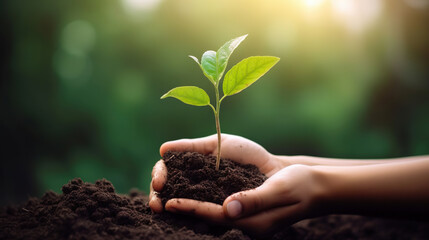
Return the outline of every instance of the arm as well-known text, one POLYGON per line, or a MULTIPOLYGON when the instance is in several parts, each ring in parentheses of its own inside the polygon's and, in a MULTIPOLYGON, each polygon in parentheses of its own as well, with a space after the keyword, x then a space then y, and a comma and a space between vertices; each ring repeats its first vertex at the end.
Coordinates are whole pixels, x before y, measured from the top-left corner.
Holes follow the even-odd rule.
POLYGON ((411 160, 418 160, 429 159, 429 156, 416 156, 399 158, 383 159, 339 159, 318 157, 308 156, 284 156, 272 155, 276 158, 283 162, 286 166, 296 164, 301 164, 311 166, 319 165, 330 166, 357 166, 364 165, 381 164, 390 163, 407 162, 411 160))
POLYGON ((322 185, 323 193, 320 197, 319 204, 324 204, 329 209, 330 213, 371 215, 378 216, 401 217, 420 219, 428 219, 429 209, 429 156, 425 156, 404 161, 400 161, 374 165, 337 167, 327 166, 313 166, 315 175, 322 185))
POLYGON ((280 226, 289 225, 304 219, 329 214, 353 214, 395 217, 404 217, 412 219, 428 219, 429 209, 429 158, 423 159, 381 164, 357 166, 310 166, 297 164, 286 167, 276 173, 265 181, 263 185, 254 189, 233 194, 224 201, 223 206, 194 200, 174 199, 167 202, 165 210, 169 211, 190 214, 212 221, 225 224, 229 224, 258 233, 264 233, 280 226))
MULTIPOLYGON (((269 177, 263 185, 255 189, 233 194, 224 201, 223 206, 189 199, 170 199, 165 206, 166 211, 190 214, 215 222, 232 225, 258 232, 264 232, 277 225, 291 224, 300 220, 326 214, 343 213, 384 216, 391 216, 415 218, 426 217, 429 211, 429 156, 424 156, 394 159, 372 160, 360 160, 336 159, 302 156, 277 156, 269 153, 259 145, 241 137, 230 135, 223 135, 223 141, 224 149, 222 155, 238 162, 256 164, 259 169, 269 177)), ((216 140, 214 136, 204 138, 180 140, 166 143, 160 148, 161 156, 166 150, 195 151, 207 154, 215 154, 216 140)), ((153 171, 149 204, 155 212, 162 212, 164 208, 156 195, 155 191, 161 191, 166 179, 166 168, 161 160, 155 166, 153 171)))

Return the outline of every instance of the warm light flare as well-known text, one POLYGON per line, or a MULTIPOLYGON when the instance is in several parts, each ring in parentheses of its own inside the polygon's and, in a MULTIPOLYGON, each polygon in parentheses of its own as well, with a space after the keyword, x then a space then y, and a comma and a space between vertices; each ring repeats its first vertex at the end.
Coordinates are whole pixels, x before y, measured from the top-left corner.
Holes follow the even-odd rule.
POLYGON ((332 4, 332 8, 334 16, 352 32, 357 33, 362 33, 380 14, 384 4, 379 0, 331 0, 332 4))
POLYGON ((316 7, 321 5, 324 1, 325 0, 305 0, 304 2, 306 6, 311 7, 316 7))
POLYGON ((161 1, 162 0, 123 0, 123 3, 126 9, 131 11, 146 10, 151 10, 155 8, 161 1))

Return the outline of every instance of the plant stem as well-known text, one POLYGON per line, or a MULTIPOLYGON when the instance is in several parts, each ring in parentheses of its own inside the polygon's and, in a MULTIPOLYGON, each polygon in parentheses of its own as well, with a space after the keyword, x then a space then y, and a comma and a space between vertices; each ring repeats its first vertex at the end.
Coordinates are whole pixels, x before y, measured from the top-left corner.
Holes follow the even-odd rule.
POLYGON ((217 172, 219 169, 220 162, 221 148, 221 133, 219 117, 220 108, 219 93, 218 88, 219 87, 215 86, 216 98, 216 107, 215 116, 217 135, 218 139, 217 150, 216 169, 217 172))

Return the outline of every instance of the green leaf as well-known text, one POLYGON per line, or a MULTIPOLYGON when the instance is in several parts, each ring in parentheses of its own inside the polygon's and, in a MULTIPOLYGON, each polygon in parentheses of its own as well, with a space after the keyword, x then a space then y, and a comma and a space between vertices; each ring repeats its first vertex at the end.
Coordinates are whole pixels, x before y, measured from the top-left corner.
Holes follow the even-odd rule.
POLYGON ((202 56, 201 60, 201 64, 199 63, 197 58, 193 56, 189 56, 199 64, 203 71, 205 75, 211 82, 215 84, 219 82, 225 70, 230 56, 235 49, 248 35, 243 35, 243 36, 233 39, 224 44, 217 52, 210 50, 205 52, 202 56))
POLYGON ((193 59, 200 67, 201 65, 199 62, 198 58, 194 56, 190 55, 188 56, 193 59))
POLYGON ((216 76, 216 81, 219 81, 221 79, 224 72, 226 68, 228 61, 230 57, 233 52, 238 46, 247 36, 247 34, 233 39, 227 42, 221 47, 219 49, 216 54, 217 65, 216 76))
POLYGON ((161 99, 167 98, 168 97, 172 97, 176 98, 185 103, 188 104, 196 106, 205 106, 210 104, 210 100, 208 95, 203 89, 193 86, 184 86, 180 87, 177 87, 172 89, 161 97, 161 99))
POLYGON ((215 84, 214 80, 210 77, 212 76, 207 75, 207 74, 200 63, 199 64, 198 58, 194 57, 196 56, 189 55, 189 57, 193 59, 199 66, 203 72, 206 77, 214 84, 215 84))
POLYGON ((201 59, 201 65, 205 74, 212 82, 217 80, 217 76, 216 57, 216 52, 211 50, 210 51, 206 51, 203 55, 201 59))
POLYGON ((225 96, 229 96, 240 92, 249 86, 256 81, 273 67, 280 59, 276 57, 268 56, 255 56, 244 59, 240 62, 230 69, 227 73, 224 80, 223 85, 223 91, 225 96))

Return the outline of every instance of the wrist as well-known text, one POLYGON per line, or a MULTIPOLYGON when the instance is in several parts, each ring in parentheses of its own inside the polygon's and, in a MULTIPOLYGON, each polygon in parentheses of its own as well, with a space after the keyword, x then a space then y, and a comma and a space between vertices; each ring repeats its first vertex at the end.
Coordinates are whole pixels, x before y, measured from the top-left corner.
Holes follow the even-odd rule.
POLYGON ((288 166, 298 164, 310 166, 320 165, 324 165, 324 161, 317 157, 302 155, 295 155, 293 156, 281 156, 283 162, 284 161, 287 165, 288 166))
POLYGON ((282 156, 278 155, 270 154, 271 159, 274 159, 275 163, 276 161, 280 169, 284 168, 285 167, 289 166, 293 164, 289 156, 282 156))
POLYGON ((281 167, 287 167, 293 165, 299 164, 300 165, 311 165, 309 164, 308 163, 308 158, 307 156, 297 155, 291 156, 281 155, 273 155, 271 156, 277 160, 275 161, 281 162, 279 163, 283 166, 281 167))
POLYGON ((311 166, 313 178, 316 185, 314 192, 314 204, 320 215, 335 214, 339 214, 343 211, 340 209, 341 203, 340 204, 341 197, 337 196, 338 184, 341 184, 344 180, 341 175, 339 171, 335 167, 323 166, 311 166))
POLYGON ((267 162, 266 167, 265 169, 261 169, 260 167, 260 171, 264 172, 264 174, 268 177, 269 177, 273 175, 284 168, 290 165, 289 164, 284 158, 284 156, 280 156, 269 153, 268 152, 268 157, 267 162))
POLYGON ((365 214, 368 209, 368 203, 375 200, 373 194, 378 195, 377 191, 369 190, 369 189, 377 184, 373 181, 366 181, 367 177, 366 172, 368 167, 339 166, 313 166, 316 181, 318 181, 320 190, 318 197, 318 201, 323 210, 323 214, 365 214))

